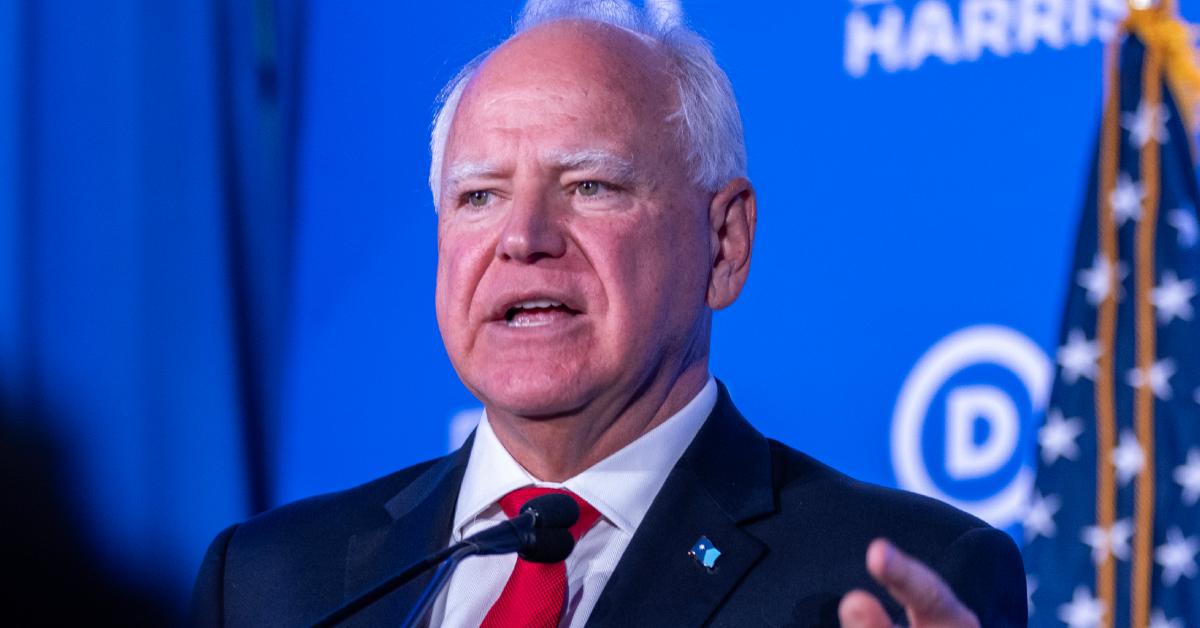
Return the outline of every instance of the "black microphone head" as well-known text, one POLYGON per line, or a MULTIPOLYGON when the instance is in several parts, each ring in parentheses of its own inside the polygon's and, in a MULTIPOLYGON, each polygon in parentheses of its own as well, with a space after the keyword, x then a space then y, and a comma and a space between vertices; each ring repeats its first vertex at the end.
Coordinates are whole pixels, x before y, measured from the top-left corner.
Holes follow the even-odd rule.
POLYGON ((580 514, 579 506, 571 496, 560 493, 548 493, 528 500, 520 509, 520 513, 524 514, 531 511, 535 513, 535 528, 543 529, 554 528, 567 529, 578 521, 580 514))
POLYGON ((557 528, 533 529, 533 542, 523 546, 518 552, 519 556, 528 561, 539 563, 555 563, 565 560, 571 553, 575 544, 575 540, 566 527, 557 528))

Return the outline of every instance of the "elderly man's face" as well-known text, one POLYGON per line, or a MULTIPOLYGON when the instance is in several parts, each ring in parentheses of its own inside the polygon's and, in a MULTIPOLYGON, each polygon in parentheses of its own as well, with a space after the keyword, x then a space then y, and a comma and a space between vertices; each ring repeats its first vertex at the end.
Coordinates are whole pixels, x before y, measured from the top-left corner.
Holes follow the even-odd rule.
POLYGON ((466 385, 492 408, 524 416, 550 416, 577 411, 605 395, 629 395, 707 351, 709 314, 705 295, 715 244, 708 217, 708 197, 692 183, 680 148, 676 92, 664 58, 632 35, 611 27, 579 22, 561 22, 533 29, 495 52, 466 89, 454 119, 446 149, 439 206, 439 258, 436 301, 439 326, 451 360, 466 385))

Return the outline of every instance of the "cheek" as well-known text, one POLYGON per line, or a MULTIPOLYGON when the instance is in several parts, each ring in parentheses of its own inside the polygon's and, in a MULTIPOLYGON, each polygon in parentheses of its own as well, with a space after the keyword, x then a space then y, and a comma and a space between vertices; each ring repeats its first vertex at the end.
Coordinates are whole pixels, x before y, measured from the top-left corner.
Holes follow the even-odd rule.
POLYGON ((491 255, 484 238, 477 234, 443 231, 439 235, 437 278, 435 300, 438 320, 444 334, 465 330, 464 324, 469 317, 472 300, 491 255))
POLYGON ((704 306, 707 287, 707 241, 702 230, 684 221, 644 221, 596 243, 605 253, 600 273, 614 311, 611 318, 620 328, 618 336, 639 343, 666 335, 672 335, 695 317, 704 306))
POLYGON ((454 333, 460 326, 454 323, 454 309, 452 305, 452 288, 455 284, 450 275, 450 263, 445 251, 439 251, 435 290, 435 313, 437 322, 442 338, 449 350, 454 344, 454 333))
POLYGON ((636 249, 630 254, 639 258, 633 265, 652 285, 643 287, 662 298, 677 302, 679 297, 696 291, 699 283, 707 284, 708 268, 708 236, 705 220, 697 219, 693 214, 700 213, 681 207, 673 207, 666 210, 660 220, 652 221, 630 236, 629 241, 637 241, 636 249))

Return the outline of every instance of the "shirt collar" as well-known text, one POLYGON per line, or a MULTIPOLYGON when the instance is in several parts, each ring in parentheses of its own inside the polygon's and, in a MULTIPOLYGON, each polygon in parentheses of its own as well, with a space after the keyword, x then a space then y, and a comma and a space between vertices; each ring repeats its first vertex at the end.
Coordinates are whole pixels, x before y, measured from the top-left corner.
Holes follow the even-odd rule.
POLYGON ((705 386, 689 403, 665 421, 623 448, 577 475, 561 483, 543 482, 534 477, 515 460, 497 439, 484 412, 477 430, 455 509, 454 530, 455 538, 460 538, 465 528, 510 491, 530 485, 566 488, 581 497, 597 509, 602 516, 623 532, 631 534, 635 531, 667 477, 714 407, 718 396, 715 381, 710 375, 705 386))

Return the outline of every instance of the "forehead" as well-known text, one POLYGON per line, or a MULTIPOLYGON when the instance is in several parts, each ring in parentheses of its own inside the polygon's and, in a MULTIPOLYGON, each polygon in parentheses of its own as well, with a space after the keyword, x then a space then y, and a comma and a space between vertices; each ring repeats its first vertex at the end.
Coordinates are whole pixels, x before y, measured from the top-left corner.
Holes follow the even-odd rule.
POLYGON ((489 57, 466 86, 452 123, 448 153, 455 153, 496 150, 491 144, 527 140, 557 143, 564 149, 583 149, 609 144, 608 148, 619 149, 632 141, 657 140, 673 126, 667 120, 679 108, 667 57, 654 45, 622 29, 594 22, 564 21, 539 26, 508 41, 489 57))

